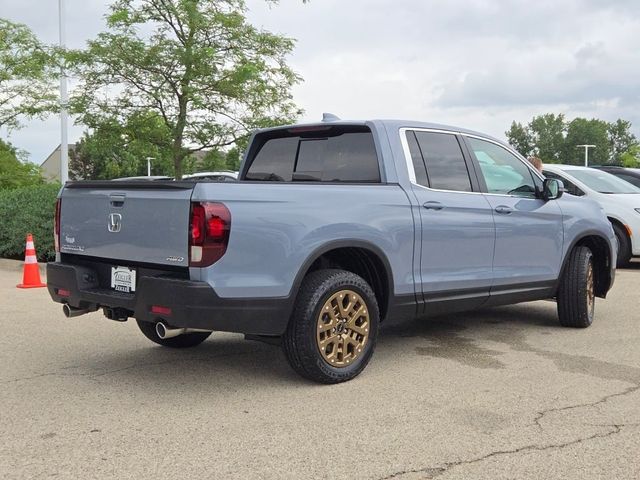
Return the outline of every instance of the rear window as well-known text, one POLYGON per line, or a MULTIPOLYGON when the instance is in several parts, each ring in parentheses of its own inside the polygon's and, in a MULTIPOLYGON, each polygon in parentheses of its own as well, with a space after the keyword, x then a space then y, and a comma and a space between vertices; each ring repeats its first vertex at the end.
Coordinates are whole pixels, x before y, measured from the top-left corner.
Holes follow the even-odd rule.
POLYGON ((256 137, 256 151, 245 176, 245 180, 262 181, 380 183, 379 165, 372 133, 367 127, 340 127, 319 127, 310 131, 295 129, 269 132, 262 138, 256 137))
POLYGON ((452 134, 417 131, 415 135, 426 166, 426 171, 430 187, 436 189, 467 192, 472 191, 472 186, 464 157, 456 136, 452 134))

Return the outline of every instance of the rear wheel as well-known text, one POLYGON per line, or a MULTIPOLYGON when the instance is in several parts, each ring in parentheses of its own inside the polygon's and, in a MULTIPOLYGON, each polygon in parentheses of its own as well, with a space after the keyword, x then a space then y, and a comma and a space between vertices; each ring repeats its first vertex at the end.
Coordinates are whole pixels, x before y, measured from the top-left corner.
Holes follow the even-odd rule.
POLYGON ((328 269, 312 272, 303 281, 290 322, 283 338, 283 348, 288 361, 295 371, 304 377, 320 383, 331 384, 347 381, 357 376, 367 365, 373 353, 377 336, 379 317, 378 305, 374 293, 366 281, 356 274, 341 270, 328 269))
POLYGON ((617 267, 619 268, 626 267, 629 263, 632 255, 631 252, 631 242, 629 237, 625 229, 619 225, 615 224, 612 224, 614 231, 617 245, 618 249, 617 256, 617 267))
POLYGON ((588 247, 580 246, 573 249, 560 282, 557 298, 558 314, 561 325, 576 328, 585 328, 591 325, 593 321, 595 308, 595 276, 592 252, 588 247))
POLYGON ((160 345, 172 348, 188 348, 196 346, 200 344, 210 336, 212 332, 198 332, 182 334, 175 337, 162 339, 157 335, 155 323, 138 320, 136 320, 138 326, 142 333, 150 340, 160 345))

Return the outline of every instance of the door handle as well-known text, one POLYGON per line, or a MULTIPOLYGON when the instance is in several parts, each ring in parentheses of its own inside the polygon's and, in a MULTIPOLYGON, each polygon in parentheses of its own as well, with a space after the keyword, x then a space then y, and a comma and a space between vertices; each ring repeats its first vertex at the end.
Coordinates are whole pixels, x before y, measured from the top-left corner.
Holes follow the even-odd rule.
POLYGON ((445 207, 439 202, 433 201, 429 201, 425 203, 424 202, 423 207, 428 210, 434 210, 438 211, 443 209, 445 207))
POLYGON ((495 212, 499 213, 500 214, 508 214, 512 213, 513 209, 509 207, 504 205, 500 205, 495 208, 495 212))

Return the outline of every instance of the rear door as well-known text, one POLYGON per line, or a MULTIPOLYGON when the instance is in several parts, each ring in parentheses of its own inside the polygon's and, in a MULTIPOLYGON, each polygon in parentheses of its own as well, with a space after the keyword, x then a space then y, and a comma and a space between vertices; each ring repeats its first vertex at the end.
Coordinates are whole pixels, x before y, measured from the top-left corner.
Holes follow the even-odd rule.
POLYGON ((542 190, 542 179, 533 173, 531 168, 520 158, 503 146, 495 142, 471 136, 464 136, 465 140, 477 163, 479 172, 479 180, 484 184, 485 196, 492 208, 496 227, 496 241, 493 267, 494 281, 492 296, 501 293, 550 288, 559 276, 563 243, 563 228, 562 213, 555 200, 543 201, 536 192, 542 190))
POLYGON ((421 223, 421 254, 420 261, 421 283, 426 312, 436 313, 440 307, 449 311, 453 303, 463 309, 479 306, 487 299, 492 282, 492 266, 495 236, 495 230, 491 207, 479 190, 477 180, 470 170, 472 166, 463 153, 458 136, 453 133, 437 131, 407 130, 402 133, 411 160, 408 164, 412 185, 412 189, 417 201, 421 223))
POLYGON ((60 252, 106 259, 163 265, 188 266, 188 247, 190 200, 194 183, 184 182, 78 182, 64 188, 61 199, 61 213, 60 252))

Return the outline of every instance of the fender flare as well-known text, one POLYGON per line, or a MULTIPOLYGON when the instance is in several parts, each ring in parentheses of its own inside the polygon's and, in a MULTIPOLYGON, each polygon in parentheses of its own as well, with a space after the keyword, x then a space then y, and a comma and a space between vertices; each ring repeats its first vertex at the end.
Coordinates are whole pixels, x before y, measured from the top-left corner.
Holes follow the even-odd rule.
POLYGON ((608 246, 607 259, 609 263, 607 271, 605 272, 606 276, 605 281, 604 296, 612 286, 614 279, 613 271, 612 269, 613 247, 607 237, 597 230, 588 230, 583 232, 577 237, 573 239, 573 240, 567 249, 562 262, 559 276, 554 290, 556 291, 563 276, 565 271, 570 254, 577 244, 589 237, 597 237, 604 241, 607 246, 608 246))
POLYGON ((323 255, 330 251, 341 248, 358 248, 370 251, 373 254, 381 261, 384 267, 388 290, 386 293, 387 297, 388 311, 391 302, 394 297, 394 284, 393 273, 388 259, 385 253, 376 245, 370 242, 356 239, 339 239, 330 241, 315 249, 307 257, 299 269, 296 275, 289 295, 292 300, 295 300, 303 280, 312 264, 323 255))

